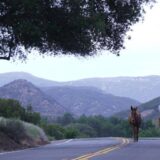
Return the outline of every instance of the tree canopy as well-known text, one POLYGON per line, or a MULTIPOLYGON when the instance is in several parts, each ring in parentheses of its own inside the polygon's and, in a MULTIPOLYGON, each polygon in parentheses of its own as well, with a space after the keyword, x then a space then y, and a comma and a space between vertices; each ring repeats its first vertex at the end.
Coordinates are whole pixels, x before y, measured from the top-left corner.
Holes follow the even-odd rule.
POLYGON ((38 50, 39 54, 44 55, 71 54, 84 56, 96 54, 98 50, 104 49, 116 54, 124 47, 124 41, 127 31, 129 31, 132 25, 139 21, 143 17, 144 11, 144 6, 153 2, 155 0, 1 0, 0 3, 0 59, 4 59, 8 60, 17 58, 22 60, 25 59, 32 49, 38 50))

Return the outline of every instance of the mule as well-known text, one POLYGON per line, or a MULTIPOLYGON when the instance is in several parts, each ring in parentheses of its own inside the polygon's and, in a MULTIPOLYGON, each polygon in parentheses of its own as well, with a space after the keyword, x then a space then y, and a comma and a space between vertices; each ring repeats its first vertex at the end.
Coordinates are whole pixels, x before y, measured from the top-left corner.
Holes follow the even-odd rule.
POLYGON ((139 134, 139 130, 141 123, 141 116, 139 112, 138 113, 138 108, 136 107, 131 106, 131 112, 129 116, 129 122, 132 127, 133 134, 133 138, 135 142, 138 142, 139 134))

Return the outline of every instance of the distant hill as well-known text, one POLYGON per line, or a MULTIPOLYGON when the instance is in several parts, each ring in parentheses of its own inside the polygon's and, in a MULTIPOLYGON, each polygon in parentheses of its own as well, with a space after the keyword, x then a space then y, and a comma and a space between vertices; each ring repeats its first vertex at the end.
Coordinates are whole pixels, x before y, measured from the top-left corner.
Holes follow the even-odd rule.
POLYGON ((11 82, 15 80, 22 79, 26 80, 30 82, 36 86, 40 87, 44 86, 42 87, 54 86, 59 85, 59 82, 49 80, 37 77, 25 72, 9 72, 7 73, 0 73, 0 86, 2 86, 11 82))
POLYGON ((100 90, 96 88, 92 87, 71 87, 67 86, 51 87, 45 87, 44 86, 43 91, 31 83, 26 80, 23 80, 19 79, 21 80, 16 80, 8 84, 7 84, 2 87, 0 87, 0 98, 10 98, 18 100, 22 103, 23 106, 32 105, 34 111, 41 113, 41 115, 54 117, 63 115, 66 112, 70 112, 78 116, 83 114, 88 115, 100 115, 109 116, 120 111, 128 109, 128 108, 131 104, 134 105, 139 105, 140 103, 135 100, 129 98, 114 96, 110 94, 107 94, 100 90))
MULTIPOLYGON (((160 97, 158 97, 152 100, 142 104, 138 106, 139 111, 140 111, 143 118, 144 119, 156 119, 160 118, 160 97)), ((125 110, 127 111, 123 111, 115 115, 116 116, 123 118, 127 118, 130 112, 130 110, 125 110)))
POLYGON ((58 82, 40 78, 24 72, 9 72, 11 73, 6 73, 0 74, 0 86, 2 86, 5 84, 9 83, 14 80, 19 79, 24 79, 30 82, 36 86, 39 87, 43 87, 64 86, 71 86, 69 87, 75 86, 79 87, 83 86, 88 87, 94 87, 99 89, 105 92, 105 93, 115 95, 115 96, 128 97, 144 103, 153 99, 160 96, 160 76, 154 76, 134 77, 124 77, 104 78, 92 78, 79 80, 75 81, 65 82, 58 82))
POLYGON ((132 105, 139 105, 140 103, 135 100, 128 98, 124 97, 120 97, 109 94, 107 94, 96 88, 90 87, 78 87, 60 86, 62 87, 43 88, 43 91, 50 96, 55 99, 63 106, 68 109, 68 111, 78 116, 83 114, 88 115, 98 115, 109 116, 113 115, 113 114, 127 109, 132 105))
POLYGON ((62 106, 55 100, 44 94, 40 89, 36 87, 31 83, 25 80, 16 80, 2 87, 0 87, 0 98, 10 98, 18 100, 22 103, 23 106, 32 105, 34 111, 42 113, 41 114, 41 115, 54 117, 57 116, 64 114, 66 111, 66 109, 62 106))
POLYGON ((141 102, 146 102, 156 97, 160 96, 160 76, 147 76, 143 77, 124 77, 106 78, 96 78, 84 79, 76 81, 66 82, 65 85, 74 86, 90 86, 95 87, 104 91, 104 92, 112 94, 117 96, 128 97, 135 99, 141 102))

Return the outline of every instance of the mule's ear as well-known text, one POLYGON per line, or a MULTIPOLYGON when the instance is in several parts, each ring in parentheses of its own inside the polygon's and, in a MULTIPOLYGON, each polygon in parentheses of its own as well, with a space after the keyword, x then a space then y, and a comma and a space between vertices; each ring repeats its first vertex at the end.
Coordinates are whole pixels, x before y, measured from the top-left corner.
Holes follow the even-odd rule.
POLYGON ((136 110, 138 110, 138 107, 135 107, 136 110))
POLYGON ((133 110, 133 107, 131 105, 131 110, 133 110))

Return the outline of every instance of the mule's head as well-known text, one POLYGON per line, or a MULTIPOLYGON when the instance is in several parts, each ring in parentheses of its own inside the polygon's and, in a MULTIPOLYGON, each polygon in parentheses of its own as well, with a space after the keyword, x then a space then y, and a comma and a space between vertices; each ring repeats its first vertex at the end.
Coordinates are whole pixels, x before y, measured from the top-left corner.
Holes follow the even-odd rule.
POLYGON ((131 106, 131 114, 136 114, 137 113, 137 109, 139 108, 131 106))

